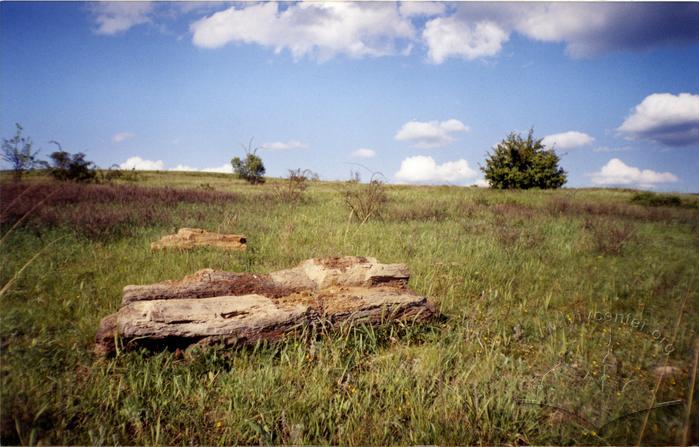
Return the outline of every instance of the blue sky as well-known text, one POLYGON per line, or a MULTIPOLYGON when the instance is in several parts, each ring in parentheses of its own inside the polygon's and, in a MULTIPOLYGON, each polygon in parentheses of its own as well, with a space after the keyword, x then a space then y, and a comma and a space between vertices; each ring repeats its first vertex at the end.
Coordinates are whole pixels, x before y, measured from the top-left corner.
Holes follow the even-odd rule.
POLYGON ((68 152, 84 152, 102 168, 115 164, 135 168, 228 170, 230 158, 243 154, 241 146, 253 138, 271 176, 283 176, 289 168, 310 168, 326 179, 347 179, 357 163, 384 174, 390 182, 468 185, 483 182, 479 170, 490 148, 512 131, 526 132, 530 127, 561 155, 561 164, 569 173, 568 187, 619 186, 690 192, 699 192, 699 6, 695 3, 317 3, 120 3, 4 2, 0 4, 0 128, 4 139, 13 136, 15 123, 21 123, 45 156, 55 148, 47 142, 57 139, 68 152))

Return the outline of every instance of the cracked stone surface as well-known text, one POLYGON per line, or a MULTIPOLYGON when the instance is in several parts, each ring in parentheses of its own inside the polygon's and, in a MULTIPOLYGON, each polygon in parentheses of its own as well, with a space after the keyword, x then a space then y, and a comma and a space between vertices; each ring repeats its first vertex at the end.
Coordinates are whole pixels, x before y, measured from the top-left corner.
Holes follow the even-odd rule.
POLYGON ((118 312, 103 319, 97 332, 95 352, 101 355, 107 355, 115 351, 115 339, 119 336, 126 348, 138 346, 161 348, 168 346, 184 347, 195 344, 201 345, 222 344, 228 346, 253 343, 259 340, 277 340, 316 323, 336 325, 348 322, 379 324, 391 320, 420 323, 428 321, 436 316, 434 304, 408 289, 409 271, 404 264, 381 264, 375 258, 355 257, 311 258, 293 268, 266 274, 237 273, 204 269, 179 280, 146 285, 129 285, 124 288, 121 307, 118 312))

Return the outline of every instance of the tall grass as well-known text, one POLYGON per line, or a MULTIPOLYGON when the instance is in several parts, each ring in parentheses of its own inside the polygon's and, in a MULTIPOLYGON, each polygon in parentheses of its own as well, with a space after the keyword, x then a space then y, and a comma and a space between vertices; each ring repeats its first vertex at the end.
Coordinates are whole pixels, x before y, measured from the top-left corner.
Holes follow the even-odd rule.
MULTIPOLYGON (((628 444, 636 442, 647 414, 643 444, 680 444, 687 419, 686 405, 670 405, 628 416, 647 407, 657 382, 653 369, 666 363, 679 367, 679 374, 663 380, 654 399, 659 403, 689 399, 693 346, 699 330, 697 209, 642 206, 628 202, 635 192, 590 190, 506 192, 471 188, 386 186, 381 220, 351 221, 349 233, 342 183, 312 182, 304 194, 308 199, 293 205, 274 199, 274 180, 253 187, 219 175, 142 173, 137 184, 78 190, 50 201, 60 221, 28 218, 5 239, 0 284, 6 284, 47 241, 63 238, 29 265, 0 299, 0 438, 2 443, 241 444, 628 444), (175 279, 205 267, 235 271, 266 272, 290 266, 306 258, 332 255, 372 255, 384 262, 405 262, 413 273, 409 286, 434 300, 445 319, 426 326, 348 327, 331 336, 321 331, 283 342, 230 350, 211 349, 205 352, 128 352, 104 361, 90 355, 98 319, 118 309, 122 286, 175 279), (147 245, 165 232, 184 225, 246 234, 249 249, 241 254, 202 249, 186 252, 151 252, 147 245), (123 229, 108 237, 90 236, 83 226, 95 214, 114 209, 139 207, 146 202, 156 216, 122 221, 123 229), (595 219, 604 238, 607 228, 631 228, 619 250, 600 250, 586 219, 595 219), (69 209, 81 209, 86 221, 70 218, 69 209), (686 297, 683 316, 675 333, 678 314, 686 297), (618 320, 617 315, 632 315, 628 323, 618 320), (664 350, 675 332, 672 352, 664 350), (213 191, 197 188, 202 183, 210 184, 213 191)), ((14 205, 27 210, 45 195, 28 191, 14 205)), ((3 206, 11 201, 5 184, 1 186, 3 206)), ((5 219, 4 232, 17 220, 5 219)))

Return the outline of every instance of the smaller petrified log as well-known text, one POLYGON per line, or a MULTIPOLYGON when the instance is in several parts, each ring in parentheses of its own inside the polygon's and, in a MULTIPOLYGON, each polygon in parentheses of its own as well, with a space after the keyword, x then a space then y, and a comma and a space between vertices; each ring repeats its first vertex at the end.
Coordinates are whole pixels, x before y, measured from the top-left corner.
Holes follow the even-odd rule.
POLYGON ((241 343, 253 343, 258 340, 277 340, 298 329, 321 321, 336 324, 348 321, 375 324, 388 320, 424 322, 436 316, 435 308, 425 297, 421 297, 407 288, 409 272, 403 264, 381 264, 375 258, 345 257, 310 259, 291 269, 260 275, 216 271, 209 269, 202 270, 181 280, 141 286, 126 286, 123 293, 122 306, 118 312, 103 319, 96 337, 96 353, 106 355, 115 350, 114 341, 117 336, 123 338, 125 346, 206 345, 221 343, 228 346, 241 343))
POLYGON ((213 233, 202 229, 192 228, 181 228, 176 234, 163 236, 160 241, 151 243, 151 249, 158 250, 173 248, 186 249, 203 246, 212 246, 217 248, 233 250, 246 250, 246 239, 243 235, 213 233))

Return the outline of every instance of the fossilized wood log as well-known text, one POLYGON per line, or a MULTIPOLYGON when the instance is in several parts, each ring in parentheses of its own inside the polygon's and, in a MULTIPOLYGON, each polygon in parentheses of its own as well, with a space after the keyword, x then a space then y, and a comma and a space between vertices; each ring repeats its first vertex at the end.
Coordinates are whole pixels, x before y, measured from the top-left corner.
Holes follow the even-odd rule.
POLYGON ((218 271, 203 269, 178 281, 167 281, 150 285, 129 285, 123 288, 122 305, 135 301, 163 299, 201 298, 227 295, 241 295, 255 293, 272 298, 278 298, 304 290, 319 290, 334 286, 360 286, 369 287, 384 284, 403 288, 407 285, 410 275, 406 266, 402 264, 381 264, 375 258, 359 257, 344 257, 340 258, 318 258, 304 261, 297 267, 264 275, 218 271))
POLYGON ((202 229, 192 228, 181 228, 176 234, 163 236, 160 241, 151 243, 151 249, 156 250, 168 249, 172 248, 187 249, 203 246, 212 246, 217 248, 233 250, 246 250, 246 240, 244 236, 232 234, 221 234, 206 231, 202 229))
POLYGON ((409 273, 403 264, 381 264, 375 258, 345 257, 337 258, 310 259, 293 268, 264 275, 243 274, 205 269, 178 281, 170 281, 144 286, 125 286, 122 305, 118 312, 103 319, 96 337, 96 352, 103 356, 115 350, 115 336, 121 337, 125 346, 151 346, 155 347, 221 344, 229 346, 241 343, 253 343, 259 340, 277 340, 295 331, 316 323, 324 322, 333 325, 348 321, 375 324, 390 320, 424 322, 437 315, 434 306, 424 297, 419 296, 407 288, 409 273))

